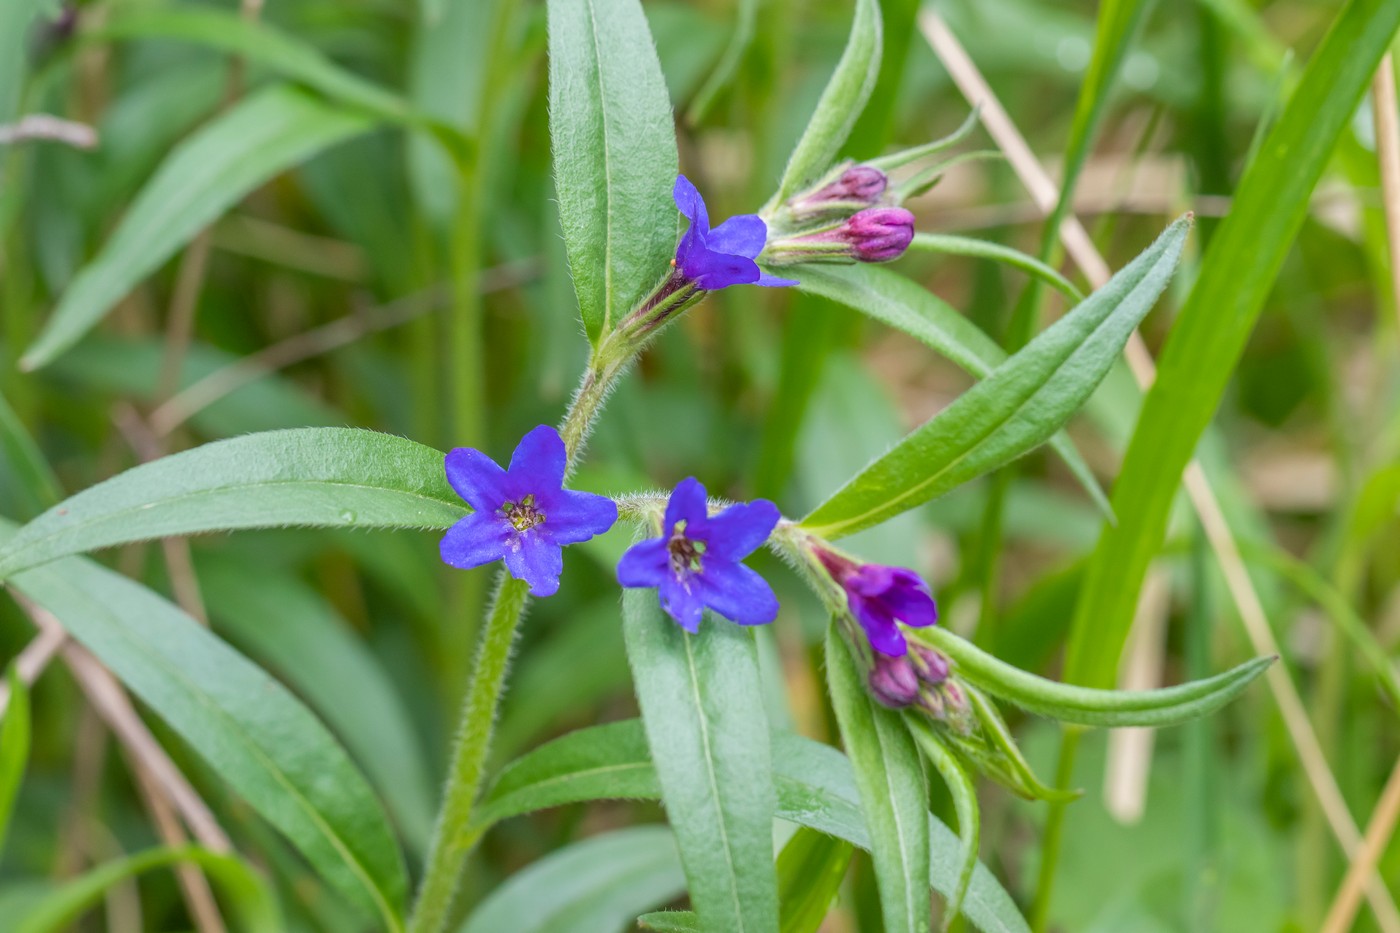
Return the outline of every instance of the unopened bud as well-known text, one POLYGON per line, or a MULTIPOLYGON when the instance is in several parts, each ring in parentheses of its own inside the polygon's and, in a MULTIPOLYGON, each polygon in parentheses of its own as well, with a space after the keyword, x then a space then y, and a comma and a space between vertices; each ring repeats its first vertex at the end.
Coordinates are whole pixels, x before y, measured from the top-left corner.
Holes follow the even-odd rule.
POLYGON ((927 684, 936 686, 946 681, 950 671, 950 663, 948 658, 940 652, 921 644, 915 643, 910 649, 914 664, 921 681, 927 684))
POLYGON ((857 259, 866 262, 882 262, 892 260, 902 255, 913 239, 915 218, 912 213, 903 208, 886 207, 863 210, 852 216, 843 227, 842 232, 857 259))
POLYGON ((877 203, 888 187, 888 178, 883 171, 869 165, 859 164, 849 164, 839 170, 834 179, 830 174, 812 190, 797 195, 788 202, 788 207, 794 218, 805 219, 824 214, 848 214, 877 203))
POLYGON ((919 699, 920 683, 918 675, 907 657, 891 657, 874 652, 874 662, 868 677, 868 686, 873 697, 884 706, 896 709, 907 707, 919 699))

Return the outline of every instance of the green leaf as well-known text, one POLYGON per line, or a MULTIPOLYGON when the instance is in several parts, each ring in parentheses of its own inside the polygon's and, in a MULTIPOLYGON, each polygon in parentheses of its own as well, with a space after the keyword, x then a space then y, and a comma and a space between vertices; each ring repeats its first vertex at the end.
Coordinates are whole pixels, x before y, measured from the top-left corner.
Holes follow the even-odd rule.
POLYGON ((802 522, 807 529, 827 538, 849 534, 880 523, 1011 461, 1051 438, 1086 400, 1106 374, 1139 321, 1148 313, 1173 273, 1191 223, 1188 218, 1176 221, 1145 251, 1084 302, 846 484, 802 522))
POLYGON ((623 595, 624 636, 649 746, 669 819, 681 849, 691 900, 707 931, 776 931, 778 927, 777 886, 773 860, 772 829, 775 801, 770 760, 770 743, 752 634, 741 627, 708 615, 699 634, 688 634, 663 613, 655 591, 631 589, 623 595))
MULTIPOLYGON (((233 55, 249 63, 262 66, 305 85, 334 100, 398 122, 428 126, 433 122, 424 116, 413 112, 403 97, 336 64, 314 47, 260 20, 252 20, 231 11, 188 6, 164 6, 158 9, 120 8, 100 27, 83 33, 86 40, 170 39, 205 46, 233 55)), ((433 129, 449 136, 455 132, 438 123, 433 129)))
POLYGON ((300 694, 334 731, 376 787, 414 854, 425 853, 436 804, 436 791, 411 714, 372 650, 354 635, 330 603, 294 577, 269 568, 202 559, 196 563, 201 593, 220 632, 264 663, 300 694))
POLYGON ((783 848, 777 863, 780 893, 781 933, 816 933, 837 895, 853 853, 852 844, 805 827, 799 827, 783 848))
POLYGON ((974 783, 955 756, 923 721, 913 727, 913 734, 921 751, 943 778, 952 798, 958 819, 961 842, 959 859, 960 867, 956 888, 949 898, 943 921, 943 929, 947 930, 961 910, 977 864, 980 835, 980 815, 974 783))
POLYGON ((945 254, 992 260, 1014 267, 1054 287, 1073 302, 1078 303, 1083 301, 1085 296, 1067 279, 1052 267, 1029 255, 998 243, 964 236, 920 232, 915 234, 909 249, 945 254))
POLYGON ((1157 378, 1145 399, 1112 496, 1119 524, 1103 529, 1080 594, 1066 656, 1065 679, 1095 686, 1112 685, 1147 567, 1161 546, 1171 505, 1184 470, 1221 399, 1254 324, 1306 214, 1311 193, 1400 22, 1400 3, 1395 0, 1353 0, 1343 9, 1308 64, 1300 84, 1242 180, 1228 214, 1213 237, 1195 285, 1176 320, 1159 361, 1157 378))
POLYGON ((678 216, 671 199, 678 161, 670 102, 647 23, 638 0, 549 0, 549 114, 559 211, 569 262, 586 332, 595 343, 667 274, 677 241, 678 216))
POLYGON ((194 846, 150 850, 102 865, 75 879, 67 882, 40 899, 19 916, 6 916, 7 928, 17 933, 59 933, 70 928, 86 911, 97 905, 112 886, 155 869, 185 863, 193 863, 220 887, 240 929, 252 933, 272 933, 285 928, 275 897, 264 880, 236 857, 221 855, 194 846))
POLYGON ((943 628, 928 628, 917 633, 916 637, 942 652, 954 661, 958 674, 989 693, 1032 712, 1066 722, 1099 727, 1149 726, 1158 727, 1174 725, 1207 715, 1231 701, 1277 659, 1259 657, 1213 677, 1172 687, 1145 691, 1122 691, 1090 688, 1050 681, 1008 665, 943 628))
POLYGON ((828 689, 844 743, 854 768, 862 809, 870 831, 871 847, 885 928, 890 933, 923 933, 930 928, 930 902, 923 879, 929 875, 930 847, 927 811, 927 786, 918 752, 900 714, 877 705, 869 696, 852 655, 833 620, 827 631, 826 650, 828 689))
POLYGON ((700 933, 699 919, 693 911, 666 910, 653 912, 643 915, 637 919, 638 928, 658 933, 700 933))
MULTIPOLYGON (((876 265, 824 266, 809 264, 799 267, 800 290, 840 303, 916 338, 974 376, 984 378, 1007 358, 1005 351, 967 318, 931 292, 904 276, 876 265)), ((1066 434, 1058 433, 1049 442, 1104 514, 1111 515, 1107 497, 1087 464, 1066 434)))
POLYGON ((27 48, 31 24, 49 5, 48 0, 13 0, 0 5, 0 123, 9 123, 18 112, 28 59, 27 48))
POLYGON ((2 851, 29 756, 31 737, 30 704, 29 693, 15 665, 11 664, 8 671, 8 700, 0 725, 0 853, 2 851))
POLYGON ((687 111, 686 118, 691 125, 700 124, 716 98, 731 81, 754 37, 758 5, 758 0, 735 0, 735 24, 733 33, 718 62, 694 97, 687 111))
POLYGON ((63 497, 61 488, 54 473, 26 428, 4 397, 0 395, 0 462, 4 467, 0 480, 0 489, 14 481, 13 493, 22 499, 28 514, 33 514, 53 504, 63 497))
POLYGON ((673 833, 665 827, 652 825, 620 829, 560 848, 519 872, 498 887, 474 911, 460 933, 543 933, 566 930, 587 931, 619 930, 630 924, 641 911, 669 902, 685 892, 684 879, 673 833))
POLYGON ((770 203, 770 207, 785 201, 825 172, 835 160, 861 113, 878 79, 882 44, 882 21, 877 0, 856 0, 856 9, 848 42, 841 58, 818 103, 811 119, 790 157, 782 179, 770 203))
MULTIPOLYGON (((388 821, 366 781, 324 727, 285 688, 171 604, 144 587, 87 559, 71 558, 16 576, 10 584, 57 617, 68 633, 90 651, 200 755, 259 814, 286 835, 322 877, 351 904, 378 917, 386 928, 399 931, 406 884, 404 867, 388 821)), ((0 537, 11 536, 7 522, 0 529, 0 537)))
MULTIPOLYGON (((591 800, 623 798, 650 799, 660 797, 660 786, 650 762, 644 728, 638 719, 581 729, 537 748, 506 767, 478 812, 478 833, 490 823, 540 809, 591 800)), ((772 738, 773 777, 778 800, 776 815, 782 819, 820 831, 867 850, 871 847, 850 762, 837 750, 801 736, 777 732, 772 738)), ((994 933, 1025 933, 1029 929, 1011 897, 988 870, 979 864, 964 906, 964 913, 977 928, 994 933)), ((931 887, 947 896, 954 891, 961 866, 956 861, 957 837, 932 815, 927 816, 932 853, 929 875, 931 887)))
POLYGON ((87 333, 123 297, 213 220, 259 185, 321 151, 373 127, 373 118, 334 107, 300 91, 281 86, 258 92, 197 131, 173 150, 144 188, 96 257, 73 280, 40 334, 20 362, 30 370, 48 363, 87 333))
POLYGON ((0 579, 60 557, 119 544, 161 537, 231 529, 301 525, 352 528, 447 528, 467 511, 445 480, 442 453, 396 436, 355 429, 313 428, 268 432, 219 441, 138 466, 74 496, 35 519, 0 547, 0 579))

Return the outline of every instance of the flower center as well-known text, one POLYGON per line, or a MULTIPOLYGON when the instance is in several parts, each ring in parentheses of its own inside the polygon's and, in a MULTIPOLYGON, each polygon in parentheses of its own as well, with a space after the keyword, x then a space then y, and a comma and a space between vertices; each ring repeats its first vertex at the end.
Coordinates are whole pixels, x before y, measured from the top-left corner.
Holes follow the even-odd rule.
POLYGON ((667 546, 669 553, 672 570, 678 576, 700 572, 702 568, 702 558, 706 550, 706 542, 687 538, 684 534, 686 524, 683 520, 677 522, 667 546))
POLYGON ((534 494, 530 494, 524 497, 518 502, 506 501, 500 509, 517 532, 523 532, 544 523, 546 515, 536 507, 534 494))

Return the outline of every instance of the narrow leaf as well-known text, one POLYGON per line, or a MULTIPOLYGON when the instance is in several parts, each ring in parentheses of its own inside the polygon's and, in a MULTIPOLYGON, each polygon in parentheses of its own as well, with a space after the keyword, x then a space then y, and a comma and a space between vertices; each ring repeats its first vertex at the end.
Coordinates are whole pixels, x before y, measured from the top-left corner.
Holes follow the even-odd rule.
POLYGON ((197 233, 252 190, 278 174, 337 143, 371 129, 374 121, 368 116, 339 109, 297 90, 281 86, 258 92, 200 129, 172 152, 144 188, 96 257, 72 281, 41 333, 20 362, 28 370, 44 365, 74 344, 147 275, 154 271, 197 233))
MULTIPOLYGON (((644 726, 637 719, 581 729, 537 748, 506 767, 478 814, 490 823, 548 807, 599 799, 660 797, 660 787, 648 755, 644 726)), ((851 763, 836 749, 800 736, 781 733, 773 735, 773 762, 778 818, 821 831, 868 851, 872 843, 862 815, 851 763)), ((984 866, 978 865, 965 905, 965 914, 975 926, 990 933, 1025 933, 1029 929, 1013 900, 984 866)), ((927 816, 932 852, 929 877, 932 888, 947 896, 954 890, 960 868, 956 863, 957 836, 933 816, 927 816)), ((485 821, 475 831, 485 831, 485 821)))
POLYGON ((737 0, 735 7, 735 24, 733 33, 719 60, 693 99, 687 111, 686 118, 691 125, 700 124, 716 98, 729 84, 754 38, 759 0, 737 0))
POLYGON ((219 887, 239 924, 237 928, 252 933, 265 933, 285 929, 280 910, 269 886, 239 859, 191 846, 150 850, 102 865, 79 877, 63 884, 17 916, 6 916, 6 928, 17 933, 60 933, 71 928, 84 912, 96 906, 111 887, 155 869, 188 862, 193 863, 219 887))
POLYGON ((442 453, 400 437, 357 429, 314 428, 267 432, 215 442, 138 466, 76 495, 35 519, 0 547, 0 578, 63 556, 134 541, 219 530, 300 525, 354 528, 447 528, 467 511, 445 480, 442 453))
POLYGON ((0 853, 4 848, 4 844, 29 756, 31 737, 30 700, 28 691, 14 664, 8 669, 8 702, 4 709, 3 718, 0 722, 0 853))
POLYGON ((909 247, 915 250, 991 260, 1011 266, 1045 282, 1076 303, 1082 302, 1085 297, 1079 289, 1052 267, 1032 256, 998 243, 963 236, 917 232, 909 247))
POLYGON ((781 203, 822 174, 836 158, 860 115, 878 78, 882 44, 882 21, 877 0, 856 0, 856 10, 847 46, 815 109, 812 118, 790 157, 782 179, 770 205, 781 203))
POLYGON ((958 881, 954 892, 948 899, 942 928, 946 931, 961 911, 977 863, 980 834, 980 814, 973 781, 956 757, 925 723, 919 723, 914 727, 913 734, 921 751, 943 778, 952 798, 957 815, 961 842, 958 881))
POLYGON ((322 725, 287 690, 184 613, 143 586, 85 559, 70 558, 14 577, 10 584, 57 617, 68 633, 90 651, 213 767, 214 771, 300 850, 317 872, 351 904, 376 917, 390 930, 401 929, 401 908, 406 888, 405 870, 386 817, 362 775, 322 725))
POLYGON ((630 589, 623 596, 624 635, 638 699, 667 814, 679 844, 692 902, 706 930, 740 933, 778 930, 777 889, 771 830, 775 801, 770 759, 770 743, 752 635, 741 627, 708 615, 698 635, 687 634, 662 612, 655 591, 630 589))
POLYGON ((543 933, 566 930, 587 931, 618 930, 629 924, 640 912, 672 900, 686 890, 674 834, 664 826, 637 826, 611 832, 560 848, 512 876, 493 891, 472 914, 460 933, 543 933))
POLYGON ((1277 658, 1257 658, 1210 678, 1163 689, 1143 691, 1123 691, 1089 688, 1052 681, 1012 667, 941 627, 920 631, 917 637, 949 656, 956 664, 958 673, 987 692, 1030 711, 1070 723, 1102 727, 1174 725, 1207 715, 1234 699, 1277 658))
POLYGON ((924 879, 929 875, 930 847, 927 811, 927 788, 918 752, 900 714, 876 705, 867 693, 850 652, 834 621, 829 627, 826 642, 828 688, 846 749, 853 765, 862 809, 868 826, 885 927, 889 933, 924 933, 930 927, 930 904, 924 879))
POLYGON ((697 915, 691 911, 666 910, 653 912, 643 915, 637 919, 639 929, 661 933, 701 933, 697 915))
POLYGON ((1214 235, 1194 286, 1173 327, 1159 361, 1158 377, 1146 396, 1114 490, 1113 503, 1120 522, 1103 530, 1080 593, 1066 654, 1065 677, 1070 681, 1098 686, 1112 685, 1147 567, 1163 542, 1168 516, 1185 468, 1220 401, 1260 311, 1306 215, 1310 195, 1400 23, 1400 3, 1395 0, 1353 0, 1344 7, 1310 61, 1285 110, 1250 165, 1231 203, 1231 210, 1214 235))
POLYGON ((777 863, 780 893, 781 933, 816 933, 835 899, 853 853, 851 844, 806 827, 799 827, 783 848, 777 863))
MULTIPOLYGON (((837 302, 916 338, 974 376, 984 378, 1007 358, 1005 351, 966 317, 931 292, 904 276, 876 265, 824 266, 809 264, 799 268, 800 290, 837 302)), ((1107 497, 1088 465, 1065 433, 1059 432, 1049 442, 1105 516, 1111 514, 1107 497)))
POLYGON ((679 163, 669 98, 646 20, 638 0, 548 0, 550 130, 560 217, 569 262, 586 332, 594 343, 667 274, 677 241, 678 215, 670 198, 679 163))
POLYGON ((1083 303, 1037 337, 988 376, 856 476, 803 521, 804 526, 825 537, 838 537, 878 524, 1019 457, 1053 436, 1086 400, 1106 374, 1139 321, 1147 314, 1171 277, 1191 224, 1184 218, 1174 223, 1144 252, 1083 303))

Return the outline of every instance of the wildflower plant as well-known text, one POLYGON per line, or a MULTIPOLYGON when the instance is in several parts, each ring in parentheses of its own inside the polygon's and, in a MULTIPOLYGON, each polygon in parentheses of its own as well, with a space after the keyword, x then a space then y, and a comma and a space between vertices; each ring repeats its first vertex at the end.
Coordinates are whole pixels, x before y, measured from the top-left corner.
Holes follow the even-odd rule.
MULTIPOLYGON (((940 895, 945 926, 961 916, 980 930, 1027 930, 1029 925, 995 873, 979 865, 979 779, 1056 807, 1079 793, 1035 774, 1005 716, 1014 709, 1055 720, 1069 729, 1172 725, 1207 715, 1239 695, 1274 659, 1258 658, 1216 675, 1155 691, 1119 691, 1059 683, 1015 667, 949 628, 913 552, 898 567, 866 559, 845 537, 873 530, 1046 444, 1098 509, 1109 501, 1063 427, 1086 403, 1174 276, 1192 225, 1180 218, 1105 284, 1010 354, 890 264, 917 243, 916 216, 905 203, 947 169, 939 154, 971 132, 870 160, 844 157, 852 124, 868 102, 880 64, 880 7, 860 0, 850 42, 768 201, 712 227, 704 195, 680 168, 669 95, 638 0, 548 0, 547 15, 551 158, 564 248, 587 350, 576 391, 554 427, 494 429, 440 451, 401 436, 333 426, 254 432, 149 460, 0 531, 0 577, 49 625, 103 663, 293 848, 337 900, 348 927, 424 933, 504 929, 502 901, 462 896, 469 861, 498 823, 548 807, 611 798, 659 798, 668 826, 613 849, 604 837, 580 845, 519 884, 540 891, 586 864, 630 857, 675 866, 680 888, 649 887, 633 915, 683 898, 687 910, 642 918, 655 929, 776 932, 794 909, 778 879, 792 870, 774 847, 774 821, 802 826, 793 840, 832 839, 870 851, 885 930, 918 933, 933 928, 930 887, 940 895), (445 779, 409 872, 400 842, 413 824, 412 806, 389 800, 363 774, 365 751, 348 752, 302 701, 156 591, 80 556, 102 548, 199 533, 282 527, 430 530, 460 589, 462 617, 434 621, 476 635, 445 779), (911 336, 969 371, 974 385, 842 482, 811 509, 783 514, 784 495, 731 501, 711 496, 688 462, 650 478, 663 492, 617 490, 578 466, 610 395, 662 333, 720 291, 749 284, 823 296, 911 336), (503 763, 493 756, 493 734, 531 599, 549 600, 573 579, 608 588, 634 686, 639 718, 581 728, 503 763), (760 640, 815 610, 825 623, 823 696, 838 732, 825 744, 770 725, 764 701, 782 670, 761 660, 760 640), (947 785, 957 831, 929 810, 931 780, 947 785), (472 598, 469 570, 500 563, 489 599, 472 598), (605 550, 614 524, 632 544, 605 550)), ((281 929, 281 908, 265 879, 228 846, 216 853, 205 838, 190 857, 230 883, 256 929, 281 929)), ((399 115, 467 182, 484 145, 360 90, 359 106, 399 115)), ((96 318, 84 293, 107 279, 78 277, 29 357, 35 367, 63 352, 96 318)), ((322 103, 284 88, 287 112, 315 116, 322 103)), ((327 139, 353 132, 359 111, 321 126, 327 139)), ((742 480, 711 485, 727 494, 754 488, 742 480)))

